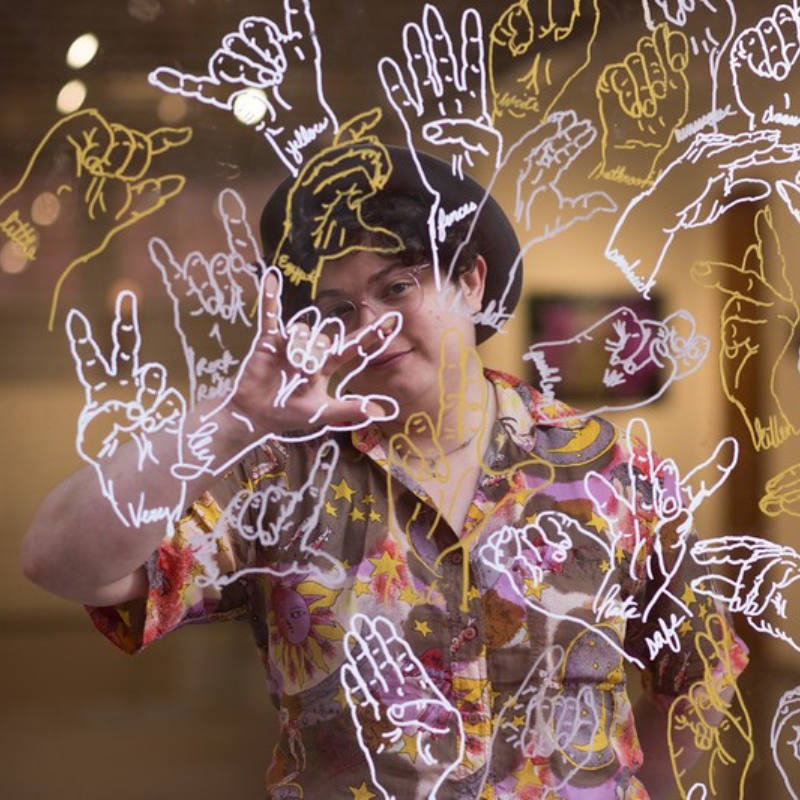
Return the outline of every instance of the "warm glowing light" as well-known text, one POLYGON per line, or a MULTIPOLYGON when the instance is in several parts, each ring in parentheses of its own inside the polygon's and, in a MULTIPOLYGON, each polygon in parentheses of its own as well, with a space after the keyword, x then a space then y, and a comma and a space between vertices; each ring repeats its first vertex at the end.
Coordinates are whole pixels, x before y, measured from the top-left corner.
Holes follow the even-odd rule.
POLYGON ((46 226, 53 224, 59 216, 61 208, 61 203, 57 196, 50 192, 43 192, 36 197, 33 202, 31 208, 31 215, 34 222, 39 225, 46 226))
POLYGON ((255 125, 263 119, 267 112, 267 99, 265 94, 262 90, 254 88, 248 88, 240 93, 235 99, 233 105, 233 112, 235 117, 244 124, 250 126, 255 125))
POLYGON ((188 109, 188 105, 183 97, 179 95, 170 94, 166 94, 158 101, 157 112, 159 118, 163 123, 172 125, 181 122, 186 115, 188 109))
POLYGON ((97 53, 99 46, 99 42, 96 36, 91 33, 86 33, 75 39, 68 49, 66 60, 68 66, 74 69, 79 69, 90 63, 97 53))
POLYGON ((24 254, 18 244, 9 240, 0 250, 0 269, 7 274, 17 274, 23 272, 29 264, 29 260, 24 254))
POLYGON ((57 98, 56 104, 57 110, 63 114, 68 114, 78 110, 82 105, 86 97, 87 91, 85 84, 76 78, 64 85, 60 91, 57 98))
POLYGON ((131 291, 136 297, 140 306, 144 297, 144 292, 140 283, 134 279, 123 277, 114 281, 108 290, 105 298, 106 306, 111 313, 115 311, 117 296, 123 291, 131 291))

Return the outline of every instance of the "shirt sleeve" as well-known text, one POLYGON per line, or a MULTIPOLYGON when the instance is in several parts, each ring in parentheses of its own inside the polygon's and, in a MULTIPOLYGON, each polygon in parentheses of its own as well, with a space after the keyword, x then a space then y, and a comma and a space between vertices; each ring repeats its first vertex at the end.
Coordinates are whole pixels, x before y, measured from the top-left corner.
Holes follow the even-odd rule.
POLYGON ((188 509, 184 517, 177 521, 172 534, 164 539, 145 565, 149 585, 147 598, 109 607, 86 607, 91 619, 96 628, 121 650, 131 654, 139 651, 160 637, 186 624, 236 619, 247 612, 247 585, 236 577, 246 565, 248 553, 239 536, 235 536, 224 512, 227 505, 243 488, 249 486, 247 472, 240 466, 223 478, 209 491, 200 496, 188 509))

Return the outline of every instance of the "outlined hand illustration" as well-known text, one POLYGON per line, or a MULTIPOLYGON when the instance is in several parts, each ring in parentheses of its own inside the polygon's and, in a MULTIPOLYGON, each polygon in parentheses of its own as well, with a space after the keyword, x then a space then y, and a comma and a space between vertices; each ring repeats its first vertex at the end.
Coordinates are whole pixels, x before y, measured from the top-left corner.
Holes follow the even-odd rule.
POLYGON ((736 785, 738 792, 735 797, 744 798, 744 782, 754 758, 753 725, 736 680, 738 672, 731 659, 733 639, 729 628, 718 615, 709 614, 706 619, 706 630, 696 633, 695 648, 704 663, 704 677, 692 685, 687 693, 675 699, 669 709, 668 722, 668 745, 674 776, 682 797, 731 797, 730 788, 736 785), (695 774, 699 767, 690 772, 700 751, 704 782, 689 784, 690 776, 695 774))
POLYGON ((556 782, 552 787, 555 791, 570 784, 571 779, 585 768, 591 768, 591 762, 596 754, 591 746, 600 732, 603 711, 597 701, 597 688, 583 684, 577 689, 562 678, 566 668, 563 647, 552 645, 543 648, 519 689, 505 702, 497 715, 495 729, 508 743, 516 747, 521 755, 535 763, 548 762, 556 782), (555 763, 558 769, 551 769, 555 763))
POLYGON ((531 362, 534 372, 532 382, 549 402, 556 398, 564 375, 578 369, 582 375, 589 373, 588 382, 604 396, 618 394, 618 398, 593 408, 582 409, 582 416, 591 416, 610 410, 630 410, 644 406, 660 398, 673 383, 693 373, 703 362, 709 350, 709 339, 697 334, 695 321, 691 314, 680 309, 662 320, 639 317, 635 310, 622 306, 602 318, 585 330, 569 339, 536 343, 523 355, 523 360, 531 362), (655 392, 643 397, 636 389, 643 375, 656 376, 655 392))
POLYGON ((794 516, 800 516, 800 463, 793 465, 776 475, 767 482, 764 493, 759 502, 759 508, 765 515, 775 517, 783 513, 794 516))
POLYGON ((167 531, 182 512, 185 492, 184 483, 176 483, 175 497, 166 505, 162 502, 154 503, 143 490, 136 496, 118 496, 113 473, 109 466, 118 448, 130 439, 138 450, 137 468, 142 474, 156 464, 173 464, 181 461, 183 424, 187 405, 180 393, 169 385, 166 369, 159 363, 140 364, 141 335, 139 329, 136 296, 126 290, 117 296, 114 321, 111 332, 112 350, 107 358, 101 351, 88 320, 82 312, 72 308, 67 318, 66 328, 78 377, 85 391, 85 404, 78 421, 77 450, 81 457, 94 468, 103 493, 119 518, 127 526, 138 527, 142 524, 163 521, 167 531), (160 434, 161 444, 157 449, 153 440, 154 434, 160 434))
POLYGON ((236 113, 241 98, 262 107, 266 116, 255 123, 254 129, 265 137, 283 163, 293 175, 297 174, 305 158, 306 151, 323 135, 332 136, 338 127, 337 119, 324 97, 322 83, 321 51, 309 0, 284 0, 283 28, 267 17, 249 16, 243 19, 237 31, 226 34, 219 48, 209 57, 207 74, 194 75, 169 67, 158 68, 149 75, 149 82, 162 90, 236 113), (311 96, 316 96, 317 104, 308 103, 311 96))
MULTIPOLYGON (((405 130, 408 145, 412 152, 428 150, 451 164, 453 175, 462 176, 467 169, 496 168, 502 149, 502 137, 492 124, 487 105, 486 71, 481 17, 474 9, 465 9, 461 21, 461 40, 458 52, 437 8, 429 3, 424 6, 422 24, 408 23, 403 30, 403 47, 406 58, 405 70, 391 57, 383 57, 378 64, 379 76, 388 100, 396 112, 405 130)), ((434 194, 438 194, 437 188, 418 163, 421 176, 434 194)))
POLYGON ((796 687, 783 693, 778 702, 771 726, 770 737, 770 744, 775 763, 782 777, 787 791, 792 800, 800 800, 800 687, 796 687))
POLYGON ((689 84, 686 73, 688 62, 688 43, 683 32, 672 30, 663 22, 650 34, 641 38, 623 61, 606 65, 599 78, 596 89, 602 130, 601 161, 591 176, 640 187, 648 187, 656 175, 658 161, 673 141, 675 130, 684 121, 688 107, 689 84))
POLYGON ((792 88, 800 74, 800 9, 794 4, 782 3, 752 26, 740 31, 731 48, 729 58, 733 86, 739 107, 749 120, 750 131, 765 126, 788 129, 800 127, 800 105, 792 88), (774 100, 779 98, 777 108, 774 100))
MULTIPOLYGON (((767 176, 771 166, 800 163, 800 146, 795 144, 782 145, 778 131, 757 131, 730 136, 726 134, 698 134, 683 154, 664 169, 651 187, 634 198, 619 218, 606 247, 605 256, 619 268, 630 282, 643 296, 648 297, 673 239, 678 232, 711 225, 737 204, 763 201, 771 195, 773 186, 767 176), (650 232, 646 238, 639 234, 644 228, 650 232), (653 215, 665 222, 653 222, 653 215)), ((791 211, 800 222, 800 202, 793 202, 800 192, 791 181, 778 180, 775 187, 791 211)))
POLYGON ((640 668, 644 668, 644 663, 634 655, 625 651, 619 639, 609 634, 600 623, 609 617, 640 618, 642 613, 632 598, 619 599, 619 585, 612 583, 617 562, 617 548, 623 547, 618 538, 613 540, 582 525, 574 518, 561 512, 544 511, 522 529, 507 525, 492 533, 478 551, 479 558, 488 567, 502 577, 528 608, 553 620, 571 622, 594 633, 623 657, 640 668), (604 572, 599 569, 593 573, 597 585, 586 588, 588 593, 594 597, 592 608, 596 618, 587 620, 582 607, 554 610, 540 599, 541 589, 550 588, 551 574, 559 572, 559 567, 567 561, 569 550, 588 545, 591 549, 602 551, 610 568, 604 572))
MULTIPOLYGON (((480 434, 487 422, 485 412, 488 390, 480 368, 480 359, 476 350, 464 347, 462 334, 455 330, 447 330, 441 344, 441 359, 439 371, 440 413, 435 421, 425 412, 414 413, 408 418, 403 432, 392 435, 388 445, 389 464, 399 466, 415 481, 423 483, 433 480, 441 482, 443 491, 452 471, 446 454, 462 451, 480 439, 480 434), (435 451, 433 456, 424 454, 416 444, 417 440, 430 442, 435 451), (460 354, 455 361, 452 356, 454 352, 460 354), (477 397, 481 400, 469 399, 477 397)), ((446 493, 440 498, 435 498, 439 507, 447 508, 446 493)))
POLYGON ((351 252, 366 250, 386 255, 402 251, 404 245, 397 233, 370 224, 363 218, 362 205, 384 187, 392 172, 392 161, 386 146, 371 132, 382 120, 382 109, 375 108, 351 118, 342 125, 332 144, 308 160, 288 192, 281 239, 277 246, 273 261, 292 285, 309 284, 311 300, 316 299, 317 283, 327 261, 341 258, 351 252), (290 251, 311 252, 317 261, 313 266, 294 264, 290 251), (358 231, 343 228, 338 219, 339 210, 344 210, 344 218, 355 216, 358 223, 358 231))
POLYGON ((246 217, 246 209, 240 196, 232 188, 221 191, 218 200, 218 209, 225 230, 228 249, 208 258, 198 251, 193 251, 180 263, 165 240, 155 237, 149 243, 150 258, 159 270, 173 305, 175 327, 180 337, 189 370, 191 404, 210 398, 225 398, 232 389, 236 374, 244 354, 237 350, 237 328, 252 329, 257 325, 252 313, 257 300, 259 283, 257 270, 261 265, 260 247, 246 217))
POLYGON ((383 615, 371 619, 361 614, 355 614, 344 640, 346 661, 341 670, 341 680, 361 748, 368 764, 374 787, 387 800, 394 798, 386 787, 393 783, 382 776, 386 762, 385 755, 399 751, 407 738, 414 741, 419 777, 425 784, 425 797, 436 798, 439 790, 464 757, 466 740, 463 719, 453 704, 433 681, 406 641, 400 637, 393 623, 383 615))
POLYGON ((326 586, 341 585, 346 576, 343 564, 320 548, 315 548, 311 537, 316 533, 322 508, 325 503, 333 472, 338 462, 340 449, 333 439, 320 446, 305 482, 295 491, 274 483, 242 489, 231 499, 208 539, 194 554, 204 567, 203 574, 194 578, 197 586, 212 586, 219 589, 249 574, 261 574, 282 577, 301 574, 305 579, 316 580, 324 577, 326 586), (216 560, 221 540, 231 532, 269 551, 269 562, 263 565, 251 566, 229 574, 222 574, 216 560))
POLYGON ((61 290, 66 279, 75 268, 102 252, 116 234, 157 211, 182 190, 186 180, 181 174, 163 174, 159 167, 166 153, 189 142, 193 133, 190 128, 159 128, 146 133, 106 119, 100 112, 90 109, 74 113, 59 120, 38 144, 17 184, 0 199, 0 241, 5 236, 28 261, 67 263, 55 283, 48 325, 49 330, 53 330, 61 290), (36 197, 47 197, 56 208, 68 201, 77 215, 60 214, 74 227, 80 226, 81 234, 78 252, 66 253, 60 250, 61 240, 31 218, 31 204, 36 197))
POLYGON ((742 613, 754 629, 784 641, 800 653, 800 637, 797 632, 797 612, 791 614, 784 591, 800 578, 800 554, 789 546, 782 546, 761 538, 743 535, 732 535, 697 542, 692 549, 692 556, 697 563, 710 569, 708 577, 695 579, 691 585, 695 593, 709 596, 729 607, 732 613, 742 613))
MULTIPOLYGON (((645 22, 648 29, 654 31, 660 23, 666 23, 673 29, 680 29, 687 39, 690 58, 703 58, 707 61, 711 90, 710 110, 699 119, 691 122, 702 127, 709 125, 715 130, 718 120, 730 114, 730 109, 721 110, 717 108, 720 63, 735 35, 737 18, 733 0, 676 0, 642 0, 645 22)), ((690 102, 695 98, 697 90, 694 86, 690 94, 690 102)), ((708 98, 703 98, 704 107, 708 98)))
POLYGON ((554 237, 578 222, 587 220, 601 212, 613 213, 618 209, 615 202, 606 192, 594 191, 575 196, 566 195, 559 187, 560 180, 570 169, 576 160, 596 140, 597 132, 590 120, 578 118, 573 110, 553 113, 544 121, 523 136, 508 150, 498 175, 494 182, 502 184, 506 179, 514 182, 515 194, 514 219, 522 228, 523 251, 541 241, 554 237))
MULTIPOLYGON (((756 213, 754 223, 755 242, 747 249, 741 265, 716 262, 699 262, 692 267, 691 276, 701 286, 718 290, 727 298, 721 313, 720 326, 721 343, 719 364, 723 388, 728 399, 739 409, 750 433, 753 445, 757 451, 778 447, 788 438, 800 432, 800 416, 790 413, 796 402, 795 390, 800 387, 800 374, 794 387, 779 387, 777 373, 782 360, 796 344, 795 336, 800 320, 800 308, 796 301, 781 243, 774 225, 771 208, 767 206, 756 213), (747 396, 753 381, 766 387, 763 407, 757 411, 747 406, 747 396), (769 337, 770 351, 764 349, 765 337, 769 337)), ((796 352, 792 358, 797 362, 796 352)))
POLYGON ((529 118, 540 123, 550 114, 569 85, 589 64, 600 20, 598 0, 577 0, 573 2, 517 0, 504 10, 489 34, 489 77, 493 103, 492 118, 496 123, 506 115, 516 119, 529 118))
POLYGON ((380 393, 364 395, 349 393, 348 384, 390 345, 401 328, 403 318, 396 312, 388 312, 347 338, 338 320, 323 320, 315 308, 303 309, 285 324, 281 318, 282 275, 276 267, 265 269, 260 285, 258 323, 252 345, 239 370, 232 391, 222 403, 203 417, 202 424, 186 438, 186 462, 176 466, 174 474, 185 477, 193 477, 202 473, 219 474, 257 444, 272 439, 287 441, 307 441, 330 431, 359 429, 376 420, 392 419, 398 412, 396 400, 380 393), (219 414, 239 425, 241 438, 247 441, 242 450, 222 460, 214 452, 213 443, 220 430, 219 414))
MULTIPOLYGON (((732 436, 721 440, 709 457, 682 476, 676 463, 671 459, 657 460, 652 448, 649 428, 644 419, 635 418, 627 425, 626 438, 631 444, 626 480, 612 482, 599 473, 591 472, 585 478, 586 489, 596 508, 608 525, 609 555, 611 568, 617 564, 616 547, 630 556, 631 578, 641 567, 641 558, 645 559, 645 569, 649 579, 658 588, 650 592, 647 604, 637 611, 645 623, 662 597, 669 600, 675 609, 674 619, 679 622, 693 616, 692 612, 676 591, 684 587, 672 587, 672 579, 680 568, 687 551, 687 538, 692 530, 695 510, 723 484, 735 467, 738 459, 738 443, 732 436)), ((602 608, 605 595, 599 592, 597 600, 602 608)), ((605 581, 609 581, 612 570, 608 570, 605 581)), ((651 649, 651 658, 658 651, 651 649)))

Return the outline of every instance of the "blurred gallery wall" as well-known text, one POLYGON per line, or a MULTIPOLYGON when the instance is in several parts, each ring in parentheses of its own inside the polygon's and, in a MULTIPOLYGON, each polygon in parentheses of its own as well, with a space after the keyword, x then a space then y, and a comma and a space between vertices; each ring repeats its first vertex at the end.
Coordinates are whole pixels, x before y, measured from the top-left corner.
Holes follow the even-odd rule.
MULTIPOLYGON (((227 247, 215 202, 222 189, 236 189, 256 227, 262 203, 287 170, 263 136, 225 110, 158 89, 147 78, 159 66, 200 75, 220 42, 249 14, 284 20, 280 0, 79 0, 66 4, 0 1, 0 222, 17 194, 29 191, 32 203, 62 174, 72 132, 58 126, 71 113, 96 108, 105 120, 145 134, 160 127, 191 128, 191 139, 119 170, 96 190, 112 203, 121 186, 146 174, 180 176, 186 183, 163 207, 127 226, 88 222, 69 196, 39 200, 47 257, 20 258, 0 233, 0 504, 3 520, 0 554, 0 796, 7 798, 259 798, 274 723, 256 657, 243 626, 185 630, 130 660, 93 633, 82 611, 29 585, 18 570, 20 542, 38 502, 59 479, 83 464, 76 450, 76 423, 84 402, 64 330, 68 309, 80 308, 107 346, 116 295, 127 288, 139 297, 143 358, 164 363, 178 389, 187 390, 186 368, 169 298, 147 250, 151 237, 159 236, 182 258, 195 249, 209 256, 227 247), (65 56, 77 36, 95 33, 100 49, 86 66, 68 67, 65 56)), ((591 49, 585 35, 542 40, 540 56, 550 63, 551 111, 587 121, 595 136, 579 141, 563 173, 531 156, 526 177, 498 180, 493 192, 517 222, 520 239, 535 238, 525 258, 523 298, 514 317, 482 350, 487 364, 535 380, 533 363, 522 358, 534 343, 572 336, 621 306, 663 319, 681 312, 684 362, 680 379, 671 381, 669 363, 626 397, 598 384, 608 352, 598 345, 570 365, 572 384, 556 395, 580 407, 599 408, 620 427, 639 414, 650 424, 654 446, 687 472, 709 456, 723 436, 737 437, 740 461, 728 484, 697 512, 700 536, 751 535, 776 543, 789 573, 800 544, 797 530, 800 502, 793 494, 773 515, 758 507, 769 481, 800 462, 797 292, 800 284, 793 182, 800 166, 798 119, 800 24, 780 29, 787 71, 770 70, 751 58, 752 74, 734 76, 728 58, 736 36, 772 15, 778 3, 725 2, 691 4, 637 0, 576 2, 573 6, 593 22, 591 49), (640 123, 610 104, 600 87, 607 66, 628 63, 671 5, 675 15, 668 27, 686 47, 668 56, 660 113, 639 128, 638 147, 625 147, 626 127, 640 123), (632 206, 624 238, 629 253, 653 254, 669 238, 648 305, 605 250, 632 206), (729 337, 742 336, 759 357, 733 393, 721 359, 721 329, 729 337), (750 296, 729 285, 707 286, 692 277, 695 264, 733 264, 739 276, 760 263, 762 281, 744 275, 750 296), (775 420, 780 399, 794 428, 787 437, 753 436, 745 419, 775 420), (560 230, 533 230, 543 215, 563 222, 576 207, 597 210, 560 230), (761 241, 754 220, 768 206, 772 233, 761 241), (712 134, 715 124, 721 135, 738 138, 692 146, 695 134, 712 134), (739 326, 731 327, 729 298, 739 291, 739 326), (544 194, 529 221, 524 206, 541 187, 544 194), (680 177, 659 182, 659 176, 680 158, 680 177), (707 341, 703 362, 689 343, 707 341), (754 307, 759 321, 743 331, 754 307)), ((380 105, 384 113, 375 131, 386 143, 402 143, 406 135, 378 80, 377 63, 383 55, 403 59, 402 26, 422 18, 424 2, 310 0, 321 47, 323 92, 340 121, 380 105)), ((747 780, 745 796, 787 796, 773 756, 769 730, 781 695, 800 683, 800 655, 791 642, 753 630, 741 614, 736 623, 752 649, 753 663, 742 683, 756 755, 747 780)), ((455 36, 465 7, 480 11, 486 37, 507 9, 529 4, 440 0, 437 7, 455 36)), ((495 117, 507 147, 536 128, 539 120, 507 103, 495 117)), ((487 94, 490 115, 493 98, 511 97, 524 83, 524 66, 497 62, 487 94)), ((317 98, 310 64, 286 90, 299 113, 317 98)), ((795 586, 783 589, 788 610, 800 600, 795 586)), ((480 164, 472 174, 487 183, 492 171, 480 164)), ((548 2, 529 0, 539 15, 548 2)))

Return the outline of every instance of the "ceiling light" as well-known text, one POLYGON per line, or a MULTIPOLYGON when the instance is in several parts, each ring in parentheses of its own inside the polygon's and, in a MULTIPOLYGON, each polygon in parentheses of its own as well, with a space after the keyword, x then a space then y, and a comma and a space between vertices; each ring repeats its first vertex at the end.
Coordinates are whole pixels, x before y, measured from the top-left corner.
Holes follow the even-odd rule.
POLYGON ((79 109, 82 105, 86 97, 87 91, 85 84, 81 81, 76 79, 69 82, 63 86, 58 95, 56 102, 56 106, 59 112, 63 114, 69 114, 79 109))
POLYGON ((66 60, 68 66, 74 69, 80 69, 90 63, 97 53, 99 46, 99 42, 96 36, 91 33, 86 33, 75 39, 68 49, 66 60))
POLYGON ((235 117, 241 122, 246 125, 251 126, 255 125, 263 119, 266 114, 268 101, 263 90, 254 88, 248 88, 237 95, 234 101, 232 109, 235 117))

